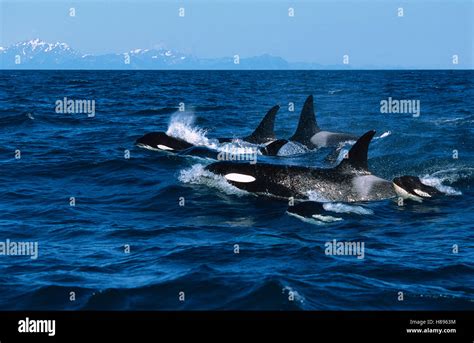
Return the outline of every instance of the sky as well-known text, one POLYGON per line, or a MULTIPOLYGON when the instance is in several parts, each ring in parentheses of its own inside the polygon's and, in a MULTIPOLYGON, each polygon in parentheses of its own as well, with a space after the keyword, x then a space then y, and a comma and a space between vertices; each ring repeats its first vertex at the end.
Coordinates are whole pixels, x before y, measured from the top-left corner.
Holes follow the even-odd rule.
POLYGON ((443 68, 450 62, 454 54, 459 55, 459 67, 473 69, 473 42, 474 0, 418 1, 375 0, 369 1, 282 1, 243 0, 223 1, 214 0, 118 1, 44 1, 0 0, 0 46, 6 47, 17 42, 37 38, 50 42, 65 42, 82 53, 95 54, 123 52, 138 48, 151 48, 164 47, 203 58, 229 57, 237 54, 246 57, 268 54, 281 57, 290 62, 309 62, 327 65, 340 64, 344 54, 349 56, 351 65, 355 67, 388 66, 422 68, 443 68), (183 18, 178 15, 180 6, 186 11, 183 18), (75 9, 75 17, 68 16, 71 6, 75 9), (289 7, 294 8, 294 18, 288 15, 289 7), (403 8, 403 17, 398 16, 398 8, 403 8))

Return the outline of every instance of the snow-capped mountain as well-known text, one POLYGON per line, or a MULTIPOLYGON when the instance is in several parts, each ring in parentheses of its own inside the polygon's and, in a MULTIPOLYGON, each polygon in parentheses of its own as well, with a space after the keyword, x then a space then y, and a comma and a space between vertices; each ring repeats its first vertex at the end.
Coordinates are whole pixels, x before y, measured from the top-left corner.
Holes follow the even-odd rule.
POLYGON ((29 41, 20 42, 8 47, 0 47, 0 69, 7 69, 289 69, 290 65, 283 58, 265 55, 247 58, 241 58, 239 64, 235 64, 233 57, 210 59, 202 59, 176 51, 164 48, 154 49, 136 49, 122 53, 96 55, 82 54, 71 48, 68 44, 59 42, 53 43, 46 42, 37 38, 29 41))
POLYGON ((49 43, 38 39, 34 39, 29 41, 20 42, 9 47, 0 49, 0 66, 3 68, 10 68, 14 67, 23 68, 33 68, 36 66, 41 66, 41 68, 51 68, 58 65, 65 66, 72 66, 74 63, 80 56, 76 51, 71 48, 65 43, 55 42, 57 43, 49 43))

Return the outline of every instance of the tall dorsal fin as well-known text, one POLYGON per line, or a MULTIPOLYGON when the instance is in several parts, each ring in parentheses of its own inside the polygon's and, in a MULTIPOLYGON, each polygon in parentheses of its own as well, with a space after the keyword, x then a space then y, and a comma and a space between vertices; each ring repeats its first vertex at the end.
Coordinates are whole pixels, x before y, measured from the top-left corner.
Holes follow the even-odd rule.
POLYGON ((269 110, 260 123, 253 133, 249 136, 244 139, 245 141, 256 144, 261 144, 276 139, 274 131, 274 127, 275 119, 276 115, 280 108, 280 106, 276 105, 269 110))
POLYGON ((308 147, 314 147, 310 140, 313 135, 320 131, 316 121, 313 102, 313 95, 310 95, 306 100, 302 109, 297 129, 294 135, 289 139, 292 141, 298 142, 308 147))
POLYGON ((369 173, 368 168, 368 148, 370 143, 372 139, 375 134, 375 129, 367 132, 359 138, 349 151, 347 158, 344 158, 340 164, 336 168, 347 171, 351 171, 364 172, 369 173))

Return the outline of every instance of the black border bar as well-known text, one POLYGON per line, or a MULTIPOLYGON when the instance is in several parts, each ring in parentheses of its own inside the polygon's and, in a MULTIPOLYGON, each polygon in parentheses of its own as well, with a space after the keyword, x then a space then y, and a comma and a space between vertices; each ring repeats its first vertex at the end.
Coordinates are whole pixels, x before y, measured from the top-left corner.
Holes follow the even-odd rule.
POLYGON ((324 336, 326 341, 342 337, 356 341, 372 339, 380 342, 386 340, 418 342, 422 341, 437 342, 474 342, 474 312, 468 311, 298 311, 263 312, 255 311, 123 311, 2 311, 0 315, 0 343, 25 341, 32 342, 57 342, 77 340, 95 341, 99 337, 107 337, 107 341, 130 339, 137 342, 141 336, 154 338, 150 341, 170 341, 169 337, 179 338, 183 335, 191 334, 195 339, 202 335, 207 338, 220 335, 225 332, 240 338, 248 337, 258 331, 269 339, 273 336, 281 338, 282 333, 303 334, 311 340, 320 341, 324 336), (27 318, 38 320, 55 320, 55 336, 51 337, 46 333, 18 333, 19 321, 27 318), (413 328, 432 329, 456 329, 455 333, 436 333, 432 332, 418 333, 407 333, 407 329, 413 328))

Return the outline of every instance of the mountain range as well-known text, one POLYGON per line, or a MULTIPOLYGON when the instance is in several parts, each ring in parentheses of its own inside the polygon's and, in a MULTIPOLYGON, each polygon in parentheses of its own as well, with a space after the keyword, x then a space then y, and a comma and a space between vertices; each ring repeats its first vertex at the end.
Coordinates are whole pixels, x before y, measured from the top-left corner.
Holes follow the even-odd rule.
POLYGON ((87 54, 82 54, 65 43, 58 42, 52 43, 37 38, 32 40, 20 42, 8 47, 0 47, 0 69, 135 69, 241 69, 245 70, 262 69, 348 69, 348 66, 342 65, 327 66, 314 63, 290 63, 280 57, 267 54, 251 57, 241 58, 238 64, 234 63, 234 57, 212 58, 199 58, 195 56, 164 48, 154 49, 137 49, 121 53, 113 53, 97 55, 87 54))

